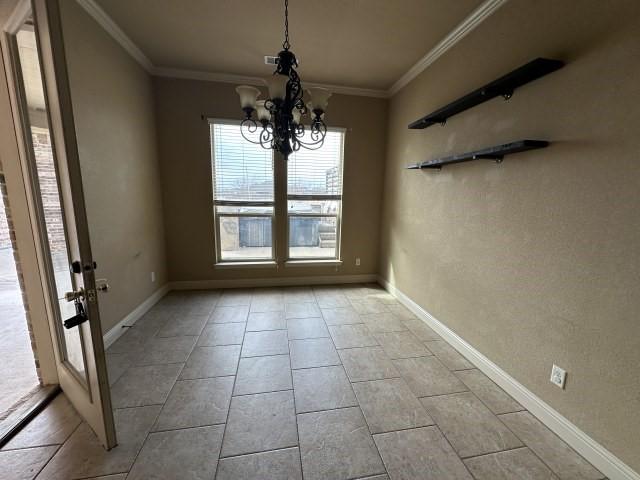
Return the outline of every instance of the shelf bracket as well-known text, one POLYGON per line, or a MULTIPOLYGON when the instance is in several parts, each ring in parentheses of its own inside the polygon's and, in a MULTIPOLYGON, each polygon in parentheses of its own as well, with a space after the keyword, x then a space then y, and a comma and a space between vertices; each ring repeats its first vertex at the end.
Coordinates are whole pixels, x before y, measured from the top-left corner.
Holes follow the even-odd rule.
POLYGON ((504 101, 507 101, 511 99, 513 95, 514 91, 515 90, 509 90, 502 93, 501 94, 502 98, 503 96, 504 101))
POLYGON ((481 154, 480 154, 478 155, 473 155, 472 159, 475 160, 479 160, 483 159, 488 160, 493 160, 497 163, 502 163, 504 156, 504 155, 481 154))

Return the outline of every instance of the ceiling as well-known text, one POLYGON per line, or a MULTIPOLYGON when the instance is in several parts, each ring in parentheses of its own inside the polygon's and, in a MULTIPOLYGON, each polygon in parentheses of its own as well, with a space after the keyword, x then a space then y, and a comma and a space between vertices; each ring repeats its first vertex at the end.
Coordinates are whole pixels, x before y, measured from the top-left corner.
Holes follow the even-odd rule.
MULTIPOLYGON (((482 0, 290 0, 289 23, 291 49, 299 59, 299 74, 305 81, 360 88, 386 90, 403 75, 479 5, 482 0)), ((94 0, 151 61, 155 67, 259 77, 268 76, 274 68, 264 64, 264 55, 276 55, 283 43, 283 0, 94 0)))

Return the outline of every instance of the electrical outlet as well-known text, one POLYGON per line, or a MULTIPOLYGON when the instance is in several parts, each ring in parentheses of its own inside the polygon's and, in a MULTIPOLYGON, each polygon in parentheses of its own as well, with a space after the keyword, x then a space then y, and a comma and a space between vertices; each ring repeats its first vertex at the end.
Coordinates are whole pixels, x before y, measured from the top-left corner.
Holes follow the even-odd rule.
POLYGON ((151 281, 152 283, 156 281, 156 276, 154 271, 152 271, 151 274, 151 281))
POLYGON ((565 382, 566 376, 566 371, 554 364, 552 370, 550 379, 551 383, 552 383, 561 388, 564 389, 565 382))
POLYGON ((360 266, 361 262, 359 257, 358 256, 355 260, 355 264, 356 266, 360 266))

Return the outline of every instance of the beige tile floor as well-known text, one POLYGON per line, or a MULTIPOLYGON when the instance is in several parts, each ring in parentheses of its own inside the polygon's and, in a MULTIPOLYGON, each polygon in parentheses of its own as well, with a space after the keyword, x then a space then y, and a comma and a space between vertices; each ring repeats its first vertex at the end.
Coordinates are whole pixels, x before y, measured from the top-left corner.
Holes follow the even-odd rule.
POLYGON ((603 476, 419 320, 376 285, 355 285, 221 291, 175 292, 167 296, 107 351, 119 446, 106 453, 63 396, 59 397, 0 452, 0 479, 213 479, 400 480, 441 479, 596 480, 603 476))

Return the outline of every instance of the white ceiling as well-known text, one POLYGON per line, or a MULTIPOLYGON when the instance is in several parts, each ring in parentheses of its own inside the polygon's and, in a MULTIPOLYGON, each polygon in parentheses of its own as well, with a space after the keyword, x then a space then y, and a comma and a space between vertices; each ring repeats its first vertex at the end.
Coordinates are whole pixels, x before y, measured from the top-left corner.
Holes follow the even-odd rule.
MULTIPOLYGON (((296 54, 300 63, 299 71, 304 81, 386 91, 473 13, 484 8, 480 0, 290 0, 289 12, 291 50, 296 54)), ((274 68, 264 64, 264 55, 277 55, 283 40, 283 0, 94 0, 150 61, 155 69, 174 69, 257 77, 267 77, 274 68)), ((499 5, 503 2, 492 0, 484 3, 499 5)), ((85 6, 92 0, 78 0, 85 6)))

